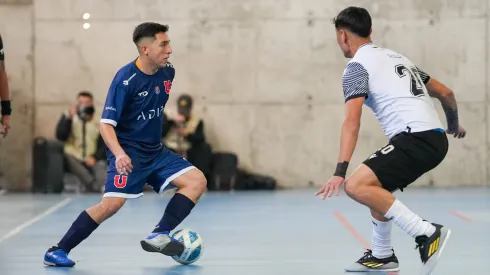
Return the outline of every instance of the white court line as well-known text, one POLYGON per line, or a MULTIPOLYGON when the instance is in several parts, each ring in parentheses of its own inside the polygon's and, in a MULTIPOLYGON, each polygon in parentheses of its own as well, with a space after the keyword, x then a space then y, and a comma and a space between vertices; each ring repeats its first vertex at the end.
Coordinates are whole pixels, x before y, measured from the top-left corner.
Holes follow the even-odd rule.
POLYGON ((36 222, 44 218, 52 213, 57 210, 68 204, 72 199, 73 198, 67 198, 62 201, 51 207, 42 213, 26 222, 15 228, 9 232, 4 236, 0 238, 0 243, 9 238, 19 233, 24 229, 36 222))

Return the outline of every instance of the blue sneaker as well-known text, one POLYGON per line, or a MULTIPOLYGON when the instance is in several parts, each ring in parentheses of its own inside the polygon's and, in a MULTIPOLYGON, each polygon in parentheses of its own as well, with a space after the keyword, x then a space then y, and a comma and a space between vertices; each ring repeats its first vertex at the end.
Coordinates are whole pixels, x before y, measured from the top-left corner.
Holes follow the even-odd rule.
POLYGON ((164 232, 154 232, 149 234, 145 239, 140 241, 142 249, 148 252, 154 252, 161 253, 168 256, 173 256, 182 254, 185 248, 183 243, 180 242, 175 239, 170 237, 168 231, 164 232))
POLYGON ((68 258, 68 256, 66 252, 56 247, 53 247, 47 251, 44 257, 44 264, 49 266, 66 267, 73 267, 75 264, 75 262, 68 258))

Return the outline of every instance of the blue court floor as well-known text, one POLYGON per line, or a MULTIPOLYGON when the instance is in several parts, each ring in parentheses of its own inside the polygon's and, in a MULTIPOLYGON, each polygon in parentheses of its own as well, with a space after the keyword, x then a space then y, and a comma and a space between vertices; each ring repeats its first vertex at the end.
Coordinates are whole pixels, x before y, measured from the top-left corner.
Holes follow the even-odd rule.
MULTIPOLYGON (((104 223, 86 240, 69 255, 78 263, 74 268, 60 268, 46 267, 42 264, 44 252, 51 246, 56 244, 80 212, 99 201, 100 195, 52 195, 6 194, 0 197, 0 275, 30 275, 57 274, 90 275, 94 274, 168 275, 172 274, 241 275, 285 274, 298 275, 308 274, 329 275, 345 274, 343 268, 360 257, 371 238, 371 222, 367 209, 348 199, 345 194, 323 201, 314 195, 315 189, 260 192, 207 193, 190 215, 178 228, 190 228, 199 232, 204 240, 204 253, 199 261, 189 266, 179 265, 170 258, 157 253, 147 253, 141 249, 139 241, 149 233, 160 218, 171 195, 159 196, 150 192, 138 199, 129 201, 118 214, 104 223)), ((399 199, 426 219, 452 227, 452 234, 439 264, 433 273, 438 275, 489 274, 487 267, 490 244, 490 189, 409 189, 402 193, 396 193, 399 199)), ((393 244, 401 266, 400 274, 418 274, 420 263, 413 239, 393 225, 393 244)))

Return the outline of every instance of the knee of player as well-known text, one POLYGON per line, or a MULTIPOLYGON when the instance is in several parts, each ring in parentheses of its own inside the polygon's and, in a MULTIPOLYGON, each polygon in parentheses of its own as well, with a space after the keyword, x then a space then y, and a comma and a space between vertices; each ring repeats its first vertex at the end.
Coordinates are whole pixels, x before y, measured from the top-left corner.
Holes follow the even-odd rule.
POLYGON ((108 217, 113 215, 118 212, 120 208, 124 205, 126 199, 122 198, 105 198, 99 205, 98 210, 102 212, 104 216, 108 217))
POLYGON ((350 180, 346 180, 344 183, 344 191, 345 191, 347 195, 351 196, 351 197, 356 195, 358 190, 359 185, 354 181, 350 180))
POLYGON ((357 177, 355 178, 351 178, 345 181, 344 184, 344 190, 349 197, 354 198, 361 198, 369 195, 370 194, 369 190, 371 190, 371 187, 377 186, 377 183, 367 178, 363 178, 357 177))
POLYGON ((196 190, 201 192, 201 193, 205 191, 207 187, 207 181, 204 175, 200 170, 197 174, 196 172, 196 176, 191 179, 193 180, 189 180, 188 185, 190 187, 196 190))

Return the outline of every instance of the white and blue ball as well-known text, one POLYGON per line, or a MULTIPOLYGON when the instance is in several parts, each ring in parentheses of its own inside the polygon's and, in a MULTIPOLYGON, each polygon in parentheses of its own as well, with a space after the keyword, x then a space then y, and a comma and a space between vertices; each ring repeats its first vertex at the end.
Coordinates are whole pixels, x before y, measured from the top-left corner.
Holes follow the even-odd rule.
POLYGON ((181 229, 174 232, 171 237, 183 243, 185 247, 184 252, 180 255, 171 256, 173 259, 179 263, 186 265, 196 262, 199 259, 203 252, 203 241, 201 237, 197 232, 190 229, 181 229))

